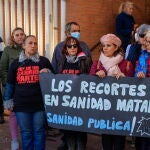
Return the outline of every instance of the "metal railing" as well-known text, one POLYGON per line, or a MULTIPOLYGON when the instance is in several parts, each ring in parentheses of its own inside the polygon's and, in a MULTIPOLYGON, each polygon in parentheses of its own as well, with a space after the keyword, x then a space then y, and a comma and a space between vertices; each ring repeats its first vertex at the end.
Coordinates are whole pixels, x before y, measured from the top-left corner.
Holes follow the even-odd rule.
POLYGON ((100 42, 98 42, 90 48, 90 50, 91 52, 95 50, 100 44, 100 42))

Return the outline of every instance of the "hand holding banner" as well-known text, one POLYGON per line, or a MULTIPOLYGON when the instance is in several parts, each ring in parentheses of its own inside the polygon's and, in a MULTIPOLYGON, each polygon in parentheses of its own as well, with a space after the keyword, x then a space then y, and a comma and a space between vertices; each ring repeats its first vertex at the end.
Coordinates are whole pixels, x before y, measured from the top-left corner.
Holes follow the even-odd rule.
POLYGON ((94 133, 99 134, 112 134, 116 135, 137 136, 149 137, 150 135, 150 90, 150 78, 141 79, 128 77, 121 78, 118 80, 112 77, 107 77, 101 80, 99 77, 87 75, 70 75, 46 73, 42 73, 40 76, 40 83, 47 116, 47 119, 49 126, 56 128, 68 130, 81 131, 94 133))

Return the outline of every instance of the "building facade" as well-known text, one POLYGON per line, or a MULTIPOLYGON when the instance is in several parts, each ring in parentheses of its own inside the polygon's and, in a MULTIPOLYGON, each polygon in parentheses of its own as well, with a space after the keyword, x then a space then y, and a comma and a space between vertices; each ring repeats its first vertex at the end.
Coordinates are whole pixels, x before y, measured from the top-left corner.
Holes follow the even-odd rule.
MULTIPOLYGON (((5 42, 6 42, 11 32, 16 26, 23 27, 27 35, 32 34, 36 35, 38 38, 39 51, 41 55, 45 55, 51 59, 55 45, 59 42, 63 40, 65 36, 64 33, 64 27, 67 22, 71 21, 75 21, 79 23, 81 27, 81 40, 85 41, 89 46, 91 48, 98 42, 100 37, 104 34, 109 33, 115 33, 115 19, 118 13, 118 9, 120 4, 126 0, 65 0, 0 0, 0 34, 3 38, 5 42)), ((150 23, 150 0, 131 0, 134 4, 134 10, 133 15, 135 19, 137 24, 150 23)), ((94 50, 92 53, 93 59, 96 59, 99 50, 94 50)))

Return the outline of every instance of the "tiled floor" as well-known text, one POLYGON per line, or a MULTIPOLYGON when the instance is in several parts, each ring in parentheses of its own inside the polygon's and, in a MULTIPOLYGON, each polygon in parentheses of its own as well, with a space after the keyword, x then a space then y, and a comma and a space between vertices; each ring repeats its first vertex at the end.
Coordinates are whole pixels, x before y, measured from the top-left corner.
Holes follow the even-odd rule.
MULTIPOLYGON (((5 117, 6 122, 4 124, 0 124, 0 150, 10 150, 10 143, 11 141, 9 133, 8 124, 8 117, 5 117)), ((47 136, 46 145, 46 150, 56 150, 58 145, 61 143, 61 139, 60 141, 61 135, 58 136, 56 133, 59 131, 55 130, 53 131, 49 131, 48 134, 50 136, 47 136), (55 136, 53 136, 54 134, 55 131, 55 136)), ((101 150, 100 142, 101 140, 100 136, 89 134, 88 136, 87 149, 85 150, 101 150)), ((127 143, 126 145, 126 150, 136 150, 130 146, 132 145, 127 144, 129 143, 127 142, 125 143, 127 143)))

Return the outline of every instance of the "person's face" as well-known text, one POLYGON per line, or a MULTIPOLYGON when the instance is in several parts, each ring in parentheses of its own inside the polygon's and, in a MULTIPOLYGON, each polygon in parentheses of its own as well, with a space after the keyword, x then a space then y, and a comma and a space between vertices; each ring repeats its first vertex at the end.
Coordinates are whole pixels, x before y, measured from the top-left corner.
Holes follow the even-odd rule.
POLYGON ((133 5, 126 5, 124 9, 124 10, 127 14, 132 15, 133 11, 133 5))
POLYGON ((145 40, 145 46, 147 51, 150 52, 150 37, 146 37, 145 40))
POLYGON ((21 30, 16 30, 13 35, 13 38, 14 42, 20 45, 22 44, 25 37, 25 35, 23 31, 21 30))
POLYGON ((110 57, 112 57, 113 56, 115 51, 117 51, 118 47, 115 45, 109 42, 104 42, 106 43, 102 44, 103 48, 103 52, 105 56, 110 57))
POLYGON ((67 49, 68 55, 72 56, 76 56, 77 55, 78 47, 75 41, 73 41, 72 39, 70 44, 67 44, 67 49))
POLYGON ((139 34, 139 38, 138 41, 140 45, 141 43, 143 50, 145 47, 145 37, 144 39, 145 34, 139 34))
POLYGON ((72 24, 71 26, 70 33, 71 34, 73 32, 80 32, 80 27, 77 25, 72 24))
POLYGON ((23 45, 24 51, 25 49, 25 53, 28 57, 32 56, 37 53, 37 39, 34 37, 28 37, 23 45))

